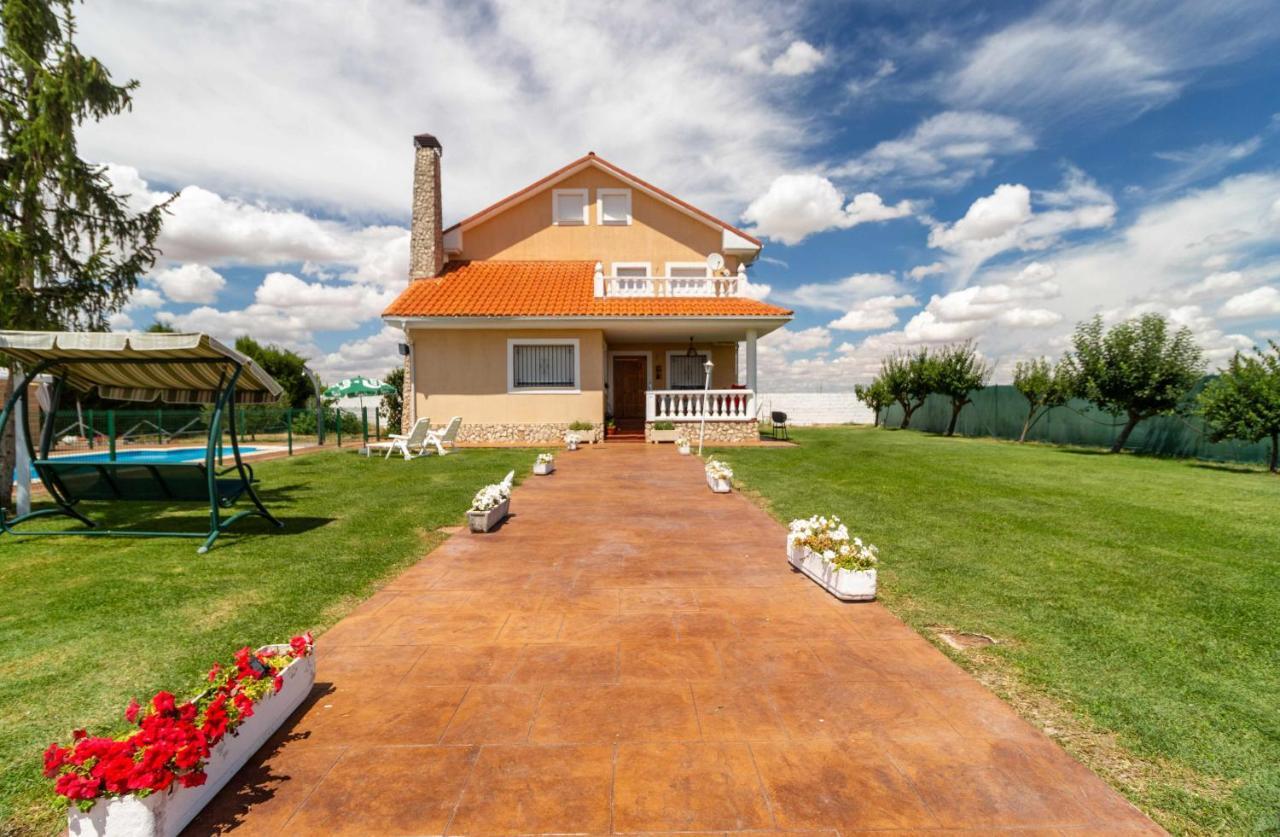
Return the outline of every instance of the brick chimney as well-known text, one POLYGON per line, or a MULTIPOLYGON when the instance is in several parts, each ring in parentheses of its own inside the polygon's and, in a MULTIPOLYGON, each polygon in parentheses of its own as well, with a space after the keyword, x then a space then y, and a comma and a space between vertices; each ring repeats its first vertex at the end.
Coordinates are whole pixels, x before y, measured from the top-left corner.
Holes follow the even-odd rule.
POLYGON ((410 280, 438 276, 444 263, 440 164, 443 148, 435 135, 421 134, 414 137, 415 155, 410 264, 410 280))

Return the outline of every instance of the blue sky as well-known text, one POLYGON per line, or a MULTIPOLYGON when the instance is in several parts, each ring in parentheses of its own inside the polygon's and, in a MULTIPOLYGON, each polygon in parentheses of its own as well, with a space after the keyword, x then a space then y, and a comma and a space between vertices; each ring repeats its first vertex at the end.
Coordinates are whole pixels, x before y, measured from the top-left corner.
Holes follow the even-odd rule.
POLYGON ((155 319, 228 337, 247 333, 303 351, 326 378, 383 373, 395 363, 395 336, 376 316, 406 281, 412 134, 431 131, 444 143, 445 220, 455 220, 590 150, 766 238, 765 258, 750 271, 756 290, 797 310, 793 325, 761 342, 763 389, 846 389, 871 375, 883 355, 905 346, 974 339, 1005 381, 1019 358, 1061 354, 1075 322, 1098 313, 1112 321, 1155 310, 1194 330, 1212 363, 1280 333, 1280 24, 1270 2, 1048 3, 561 3, 119 2, 81 6, 80 43, 120 77, 140 80, 134 111, 86 130, 81 151, 109 165, 112 179, 141 206, 182 189, 161 242, 165 255, 115 325, 141 328, 155 319))

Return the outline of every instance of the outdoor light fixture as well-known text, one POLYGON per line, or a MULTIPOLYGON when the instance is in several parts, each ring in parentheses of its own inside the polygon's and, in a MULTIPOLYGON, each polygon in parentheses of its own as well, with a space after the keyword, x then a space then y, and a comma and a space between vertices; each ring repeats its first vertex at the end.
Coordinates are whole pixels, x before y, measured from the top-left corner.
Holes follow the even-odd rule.
POLYGON ((694 346, 694 339, 691 335, 689 342, 689 346, 686 352, 686 357, 691 357, 689 358, 697 357, 698 353, 694 346))
POLYGON ((405 356, 407 357, 410 353, 410 347, 405 343, 398 343, 398 351, 401 356, 405 356))
POLYGON ((709 356, 703 365, 706 373, 704 388, 704 394, 701 407, 701 417, 698 456, 702 455, 703 444, 705 436, 706 415, 708 408, 708 393, 710 385, 712 372, 714 365, 709 356))

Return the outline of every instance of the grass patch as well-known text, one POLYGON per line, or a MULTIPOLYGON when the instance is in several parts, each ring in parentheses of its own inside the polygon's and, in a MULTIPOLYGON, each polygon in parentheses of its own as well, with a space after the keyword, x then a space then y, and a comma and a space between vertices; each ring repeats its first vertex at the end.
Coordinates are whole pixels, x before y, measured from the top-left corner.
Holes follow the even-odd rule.
POLYGON ((882 549, 881 590, 885 603, 930 639, 941 628, 991 635, 999 645, 962 652, 946 649, 1169 829, 1186 833, 1280 832, 1280 480, 1251 469, 1074 449, 870 429, 836 428, 793 431, 799 447, 786 449, 723 448, 712 451, 781 520, 833 512, 882 549))
MULTIPOLYGON (((216 659, 226 659, 238 647, 283 639, 302 630, 327 628, 388 579, 445 539, 438 527, 459 523, 475 491, 513 469, 522 476, 534 459, 530 451, 465 449, 443 458, 386 461, 361 457, 350 451, 321 453, 255 464, 263 501, 287 526, 280 531, 253 517, 221 536, 207 556, 196 555, 199 539, 29 538, 0 537, 0 770, 0 833, 55 833, 63 827, 63 814, 40 771, 40 754, 51 740, 66 738, 72 728, 124 729, 120 714, 131 695, 144 698, 162 688, 187 693, 216 659)), ((84 507, 91 518, 113 527, 198 529, 207 523, 208 507, 93 503, 84 507), (147 520, 161 515, 161 527, 147 520)))

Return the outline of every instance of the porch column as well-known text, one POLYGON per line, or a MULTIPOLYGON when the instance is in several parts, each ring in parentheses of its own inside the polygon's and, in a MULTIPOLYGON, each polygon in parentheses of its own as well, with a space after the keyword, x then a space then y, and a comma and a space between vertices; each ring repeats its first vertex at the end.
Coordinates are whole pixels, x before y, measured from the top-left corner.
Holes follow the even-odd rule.
POLYGON ((754 328, 746 331, 746 359, 745 366, 747 388, 753 392, 757 390, 757 332, 754 328))

